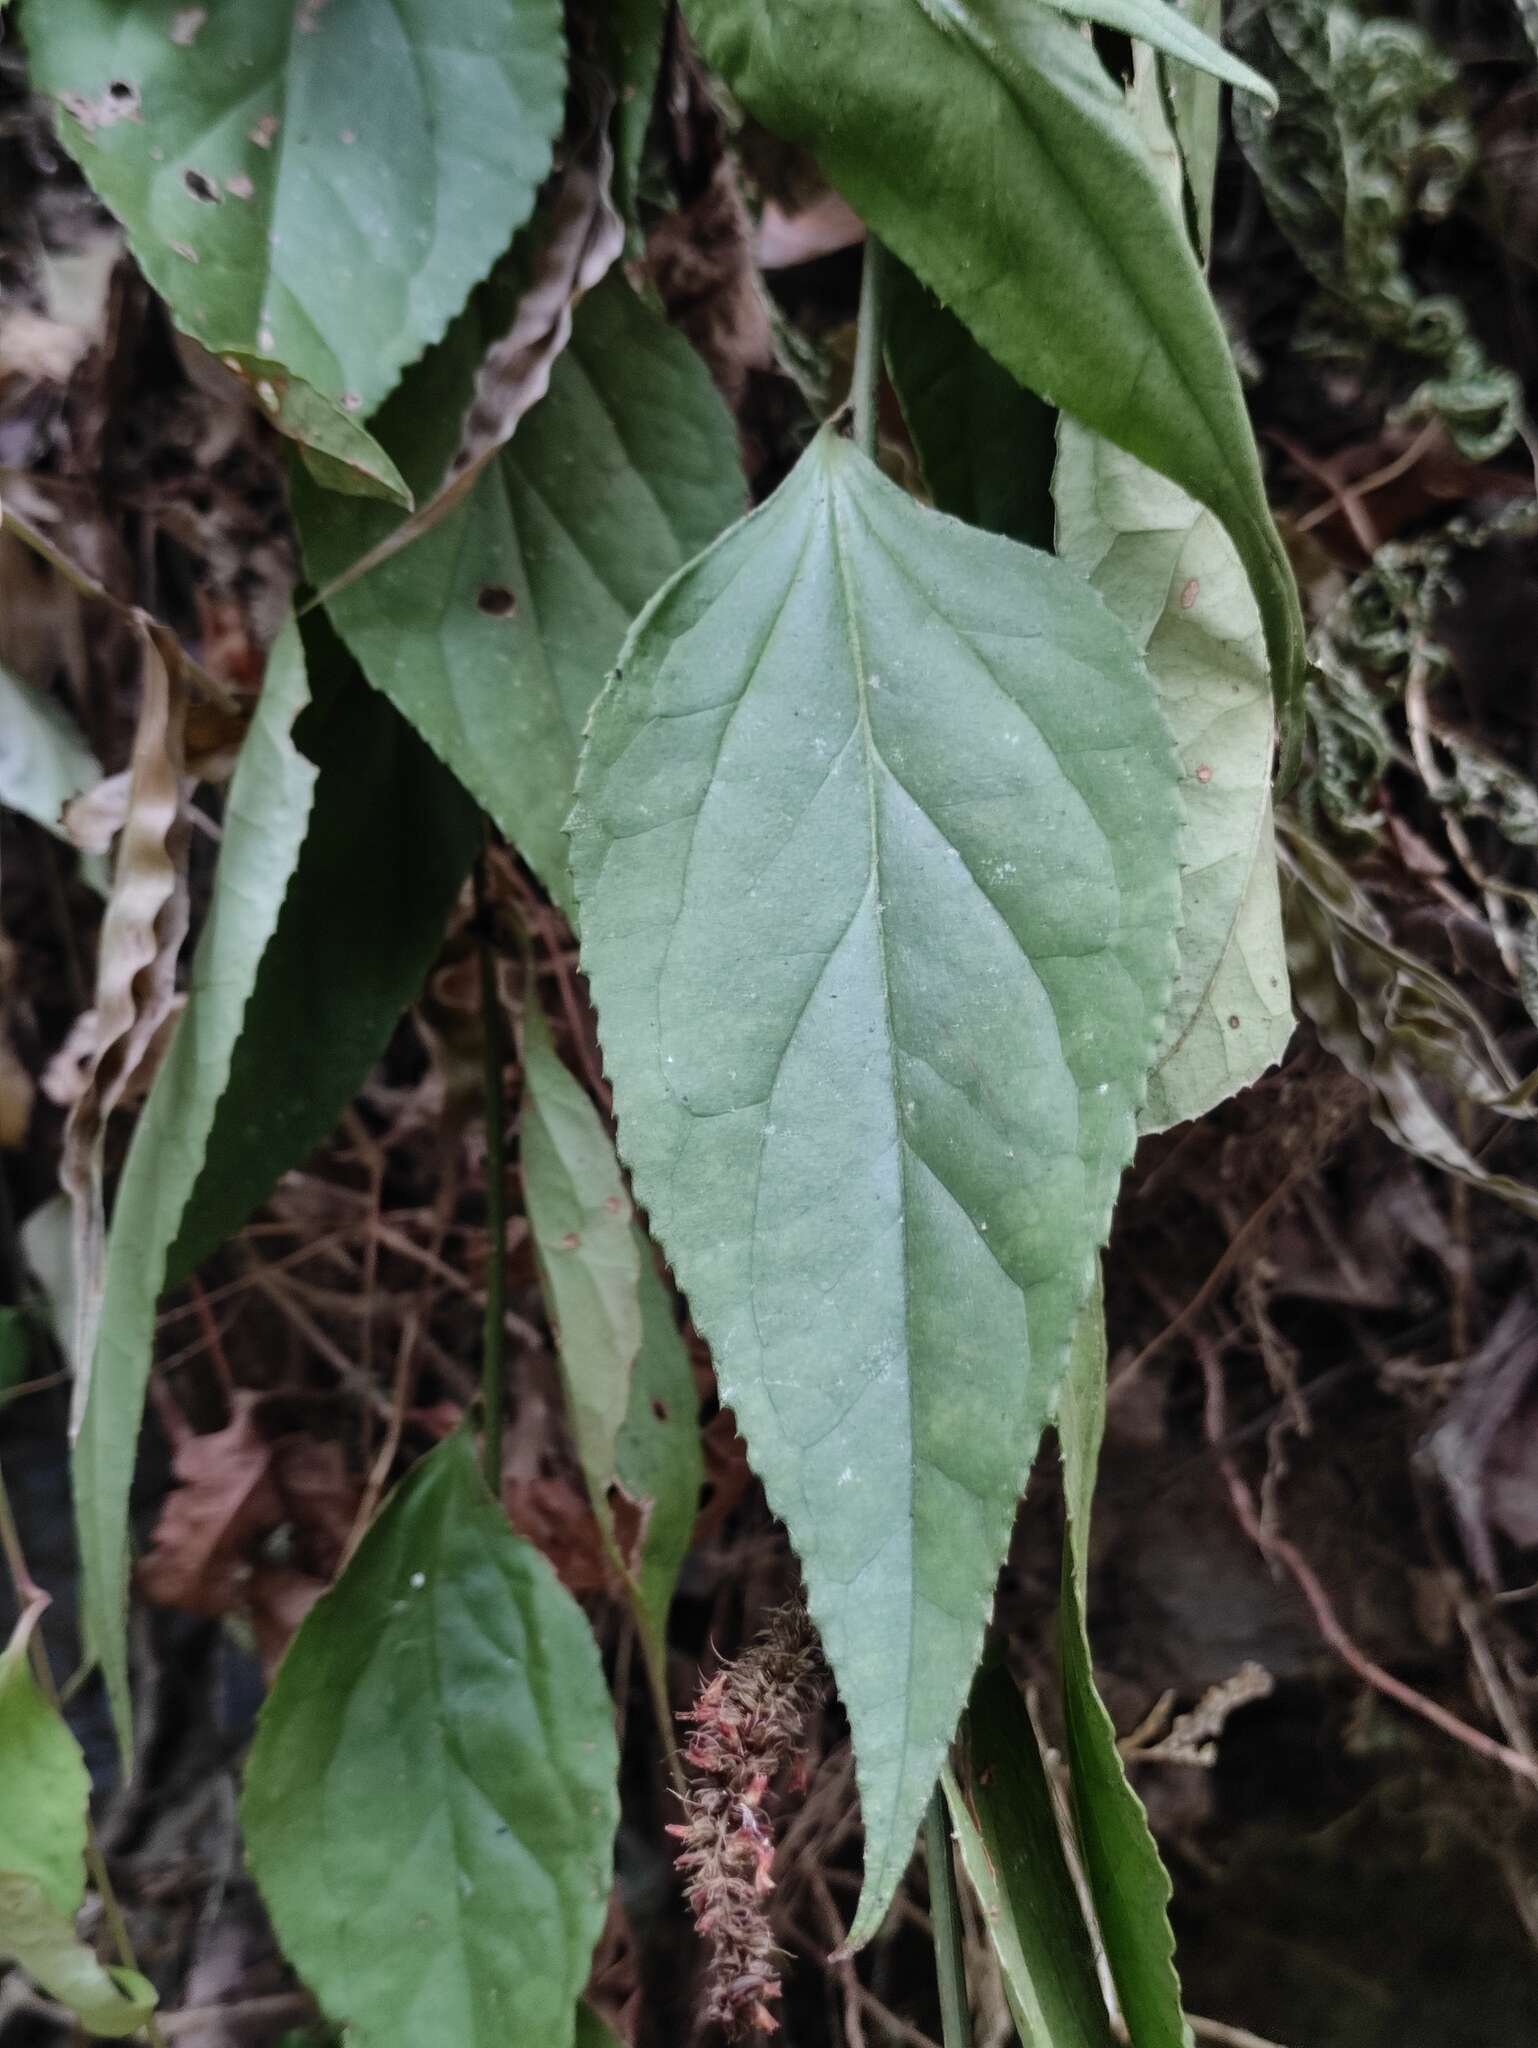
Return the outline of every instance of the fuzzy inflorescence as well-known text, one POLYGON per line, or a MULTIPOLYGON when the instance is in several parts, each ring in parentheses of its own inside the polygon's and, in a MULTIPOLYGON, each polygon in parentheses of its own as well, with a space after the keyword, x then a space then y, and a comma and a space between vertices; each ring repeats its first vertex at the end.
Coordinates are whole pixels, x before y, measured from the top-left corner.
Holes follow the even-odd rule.
POLYGON ((792 1781, 803 1768, 802 1740, 805 1723, 824 1695, 828 1678, 814 1631, 800 1602, 776 1610, 762 1636, 740 1659, 719 1669, 681 1719, 693 1725, 684 1760, 695 1774, 685 1800, 685 1820, 669 1829, 683 1843, 675 1861, 687 1880, 687 1902, 710 1951, 705 2017, 735 2038, 778 2030, 772 2006, 780 1995, 779 1958, 767 1912, 776 1844, 770 1806, 777 1784, 792 1781))

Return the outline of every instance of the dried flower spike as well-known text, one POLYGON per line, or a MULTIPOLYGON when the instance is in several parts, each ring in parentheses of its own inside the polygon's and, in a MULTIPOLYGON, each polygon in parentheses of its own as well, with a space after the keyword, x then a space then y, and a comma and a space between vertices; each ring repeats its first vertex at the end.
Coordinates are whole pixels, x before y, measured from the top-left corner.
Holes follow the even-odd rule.
POLYGON ((703 1687, 693 1708, 679 1718, 693 1725, 684 1760, 697 1775, 685 1799, 685 1819, 668 1830, 683 1843, 675 1862, 687 1881, 687 1899, 698 1930, 710 1946, 705 2017, 736 2039, 778 2030, 772 2005, 780 1996, 779 1967, 766 1902, 773 1889, 774 1827, 767 1805, 780 1778, 803 1771, 802 1738, 805 1721, 823 1697, 828 1678, 817 1640, 803 1606, 798 1601, 774 1611, 761 1638, 736 1662, 726 1665, 703 1687))

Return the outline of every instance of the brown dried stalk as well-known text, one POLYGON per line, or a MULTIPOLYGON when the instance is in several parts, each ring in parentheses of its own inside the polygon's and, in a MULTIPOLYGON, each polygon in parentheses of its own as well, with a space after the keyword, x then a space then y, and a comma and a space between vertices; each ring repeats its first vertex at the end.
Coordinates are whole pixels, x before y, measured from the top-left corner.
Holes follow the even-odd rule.
POLYGON ((675 1862, 688 1881, 686 1896, 698 1930, 710 1947, 705 2018, 735 2038, 778 2030, 772 2004, 780 1995, 779 1959, 765 1902, 772 1891, 775 1836, 769 1805, 776 1786, 783 1778, 790 1789, 803 1769, 802 1739, 805 1722, 823 1698, 829 1678, 805 1607, 796 1602, 774 1611, 762 1636, 738 1661, 722 1666, 681 1719, 694 1726, 683 1760, 695 1774, 685 1798, 685 1819, 668 1830, 683 1843, 675 1862))

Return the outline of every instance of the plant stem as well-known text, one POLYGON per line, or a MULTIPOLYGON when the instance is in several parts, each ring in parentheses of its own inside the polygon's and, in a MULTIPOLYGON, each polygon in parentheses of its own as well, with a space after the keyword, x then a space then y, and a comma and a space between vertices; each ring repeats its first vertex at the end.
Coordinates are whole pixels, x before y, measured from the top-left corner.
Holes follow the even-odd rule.
POLYGON ((487 912, 484 860, 476 867, 475 890, 480 931, 478 936, 484 1051, 483 1089, 486 1136, 486 1197, 489 1246, 482 1359, 483 1428, 483 1467, 486 1483, 494 1498, 500 1499, 505 1375, 505 1156, 504 1039, 494 951, 487 912))
POLYGON ((889 269, 888 256, 883 244, 873 233, 867 232, 863 261, 854 368, 851 392, 853 408, 853 438, 856 446, 873 461, 876 457, 879 397, 883 355, 883 338, 889 269))
POLYGON ((931 1796, 925 1824, 925 1844, 930 1896, 930 1912, 940 1997, 944 2048, 971 2048, 972 2035, 966 1981, 962 1925, 952 1851, 950 1827, 943 1788, 938 1783, 931 1796))

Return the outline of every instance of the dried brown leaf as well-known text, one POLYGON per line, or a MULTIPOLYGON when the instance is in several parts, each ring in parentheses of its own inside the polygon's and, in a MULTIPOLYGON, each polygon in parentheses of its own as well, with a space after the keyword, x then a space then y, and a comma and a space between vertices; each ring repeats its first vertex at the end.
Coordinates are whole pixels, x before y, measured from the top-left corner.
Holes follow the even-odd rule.
POLYGON ((176 1002, 175 974, 189 918, 186 866, 188 839, 184 745, 187 697, 178 663, 149 621, 139 618, 143 689, 129 772, 129 794, 111 891, 101 929, 95 994, 96 1042, 87 1064, 86 1082, 67 1123, 61 1180, 73 1203, 77 1289, 73 1358, 76 1372, 72 1421, 77 1428, 87 1392, 104 1281, 105 1223, 103 1176, 107 1120, 143 1064, 176 1002))
POLYGON ((258 1397, 243 1393, 235 1395, 231 1422, 218 1432, 187 1435, 175 1452, 174 1471, 179 1483, 167 1496, 155 1529, 152 1547, 139 1567, 138 1581, 145 1596, 156 1603, 211 1617, 223 1615, 244 1602, 252 1550, 284 1519, 284 1507, 273 1477, 273 1449, 257 1423, 258 1397))

